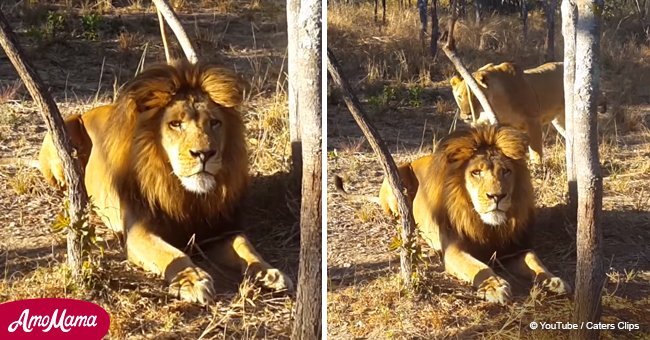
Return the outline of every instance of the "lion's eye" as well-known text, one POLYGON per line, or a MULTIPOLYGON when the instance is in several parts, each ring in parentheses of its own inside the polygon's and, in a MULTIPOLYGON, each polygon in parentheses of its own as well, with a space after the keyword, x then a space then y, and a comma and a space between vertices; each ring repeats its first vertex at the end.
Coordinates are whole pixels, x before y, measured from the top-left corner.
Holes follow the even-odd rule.
POLYGON ((214 128, 221 126, 222 122, 221 120, 217 119, 211 119, 210 121, 210 125, 213 129, 214 128))
POLYGON ((506 167, 503 171, 503 176, 507 176, 511 174, 511 170, 507 168, 506 167))
POLYGON ((479 169, 471 171, 472 176, 476 177, 480 177, 481 176, 481 172, 483 172, 479 169))
POLYGON ((177 120, 176 120, 169 122, 169 126, 173 129, 180 129, 182 125, 182 122, 177 120))

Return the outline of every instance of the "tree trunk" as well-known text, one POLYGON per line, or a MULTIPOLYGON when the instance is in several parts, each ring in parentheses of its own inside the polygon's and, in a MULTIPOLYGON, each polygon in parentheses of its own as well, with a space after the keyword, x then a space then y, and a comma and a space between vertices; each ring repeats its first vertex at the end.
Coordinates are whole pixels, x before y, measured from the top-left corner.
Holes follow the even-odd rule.
POLYGON ((427 30, 427 23, 428 19, 427 12, 427 4, 428 0, 417 0, 417 4, 420 22, 421 24, 421 39, 423 39, 427 30))
MULTIPOLYGON (((64 127, 64 122, 55 102, 49 94, 41 79, 29 63, 8 22, 0 9, 0 44, 17 71, 33 99, 40 109, 41 113, 52 136, 58 155, 62 161, 68 190, 70 226, 76 226, 83 217, 88 206, 88 196, 83 181, 83 169, 76 158, 72 157, 73 149, 64 127)), ((75 280, 80 281, 82 272, 82 259, 84 248, 80 235, 75 227, 68 227, 67 243, 68 263, 75 280)))
POLYGON ((302 195, 300 224, 301 230, 300 260, 296 304, 296 315, 292 333, 292 339, 320 339, 322 334, 321 312, 322 302, 322 260, 322 231, 321 227, 322 185, 322 152, 321 137, 322 83, 322 54, 321 43, 322 31, 321 14, 321 0, 303 0, 300 4, 300 10, 296 24, 299 29, 297 39, 292 46, 297 49, 296 59, 289 59, 287 63, 295 65, 293 79, 297 80, 296 85, 298 102, 297 106, 302 138, 302 195))
POLYGON ((298 100, 299 84, 302 76, 296 70, 296 65, 291 60, 297 60, 299 51, 298 43, 299 35, 299 15, 301 7, 301 0, 287 0, 287 44, 288 64, 287 62, 288 94, 289 128, 292 157, 291 174, 296 183, 301 183, 302 165, 302 155, 300 119, 298 112, 298 100))
MULTIPOLYGON (((577 177, 578 199, 577 222, 577 253, 574 318, 574 323, 599 322, 601 313, 601 295, 605 278, 602 257, 602 234, 601 223, 602 197, 602 178, 598 153, 597 116, 597 98, 599 94, 600 40, 601 15, 603 8, 603 0, 578 0, 577 5, 577 16, 575 58, 581 62, 575 64, 574 101, 574 119, 573 117, 575 167, 581 169, 577 177)), ((590 330, 585 328, 573 331, 571 338, 576 339, 598 339, 599 330, 590 330)))
POLYGON ((187 34, 183 28, 178 17, 167 0, 152 0, 158 10, 163 16, 174 33, 189 62, 193 64, 198 62, 198 56, 187 34))
POLYGON ((555 42, 554 38, 555 34, 555 18, 556 14, 557 0, 546 0, 546 10, 545 8, 546 16, 547 29, 546 44, 546 55, 545 57, 546 61, 551 61, 555 60, 554 53, 555 55, 555 42))
POLYGON ((563 0, 561 5, 562 19, 562 31, 564 38, 564 87, 565 109, 565 125, 566 165, 567 181, 568 185, 567 210, 572 221, 575 221, 577 206, 577 190, 576 171, 574 157, 574 127, 573 119, 575 111, 573 101, 574 97, 575 61, 575 51, 576 35, 575 31, 577 20, 577 10, 573 0, 563 0))
POLYGON ((528 25, 527 21, 528 17, 528 11, 527 7, 526 0, 521 0, 521 16, 523 27, 523 42, 526 43, 528 30, 528 25))
POLYGON ((411 203, 405 196, 401 180, 399 178, 396 165, 392 157, 374 126, 368 121, 363 111, 359 102, 346 79, 342 76, 339 65, 332 51, 328 48, 327 52, 328 64, 328 70, 334 82, 341 90, 347 106, 378 158, 398 203, 398 210, 400 215, 403 228, 401 234, 402 245, 400 251, 401 274, 404 284, 408 290, 412 288, 411 274, 413 269, 412 266, 412 260, 415 230, 415 224, 412 213, 411 203))
POLYGON ((437 44, 439 37, 439 26, 437 8, 437 4, 438 0, 431 0, 431 32, 430 49, 432 57, 435 59, 437 55, 437 44))

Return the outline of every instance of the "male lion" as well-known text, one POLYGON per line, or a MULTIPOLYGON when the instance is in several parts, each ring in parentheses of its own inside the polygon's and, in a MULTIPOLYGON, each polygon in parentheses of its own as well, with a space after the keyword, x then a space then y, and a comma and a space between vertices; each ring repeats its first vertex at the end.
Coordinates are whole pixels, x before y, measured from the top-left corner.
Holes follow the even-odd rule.
MULTIPOLYGON (((400 166, 402 174, 412 168, 409 178, 416 178, 418 182, 413 203, 413 214, 421 235, 432 248, 442 252, 446 271, 461 280, 472 283, 478 290, 480 296, 491 302, 507 303, 511 296, 510 284, 496 274, 486 263, 494 257, 506 265, 509 271, 528 277, 542 287, 554 293, 563 294, 570 293, 570 286, 561 279, 550 272, 531 249, 531 243, 534 208, 533 188, 525 160, 527 145, 523 133, 511 127, 480 124, 473 128, 454 132, 439 143, 434 154, 400 166)), ((380 194, 380 201, 387 211, 398 213, 389 201, 395 199, 385 179, 380 194)))
MULTIPOLYGON (((530 158, 533 163, 541 164, 543 139, 542 126, 551 122, 563 137, 565 133, 564 124, 563 63, 559 62, 544 64, 535 68, 522 71, 514 64, 506 62, 498 65, 488 64, 476 71, 473 75, 492 107, 499 123, 512 126, 527 132, 530 139, 530 158)), ((472 107, 480 123, 485 119, 482 107, 475 96, 471 95, 471 102, 468 98, 467 85, 460 77, 454 76, 450 81, 455 99, 460 110, 460 118, 467 122, 472 122, 472 107)))
MULTIPOLYGON (((264 261, 237 227, 236 209, 246 188, 248 170, 243 121, 237 107, 241 104, 243 88, 240 78, 231 71, 214 65, 180 63, 174 66, 161 65, 150 68, 125 85, 114 103, 96 108, 82 115, 66 119, 66 127, 77 150, 91 150, 85 166, 85 185, 99 216, 108 227, 125 235, 128 259, 146 270, 162 275, 170 284, 170 292, 185 300, 207 304, 215 295, 212 276, 196 265, 181 249, 190 241, 211 243, 206 252, 211 259, 236 267, 268 288, 276 290, 291 289, 293 284, 287 276, 264 261), (81 138, 86 132, 90 140, 81 138)), ((42 146, 40 159, 43 175, 51 182, 60 184, 63 178, 51 137, 47 135, 42 146)))

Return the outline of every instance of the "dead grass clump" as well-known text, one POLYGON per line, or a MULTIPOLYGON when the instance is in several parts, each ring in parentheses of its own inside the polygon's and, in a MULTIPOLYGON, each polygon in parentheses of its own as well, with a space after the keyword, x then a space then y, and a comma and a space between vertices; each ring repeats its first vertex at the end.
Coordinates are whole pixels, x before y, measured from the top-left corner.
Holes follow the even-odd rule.
POLYGON ((16 80, 5 85, 0 85, 0 104, 3 104, 11 100, 15 100, 17 97, 22 87, 22 83, 18 78, 16 80))
POLYGON ((250 159, 251 168, 255 169, 261 174, 270 174, 279 171, 288 171, 291 152, 289 140, 288 119, 288 104, 286 92, 276 92, 275 95, 269 98, 257 98, 250 103, 250 108, 246 116, 247 122, 247 130, 250 159))

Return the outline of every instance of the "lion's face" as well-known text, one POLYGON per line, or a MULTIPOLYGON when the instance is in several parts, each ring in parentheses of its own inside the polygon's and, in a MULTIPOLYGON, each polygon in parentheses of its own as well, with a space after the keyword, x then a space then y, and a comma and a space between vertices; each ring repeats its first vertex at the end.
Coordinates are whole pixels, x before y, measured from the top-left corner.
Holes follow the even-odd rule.
POLYGON ((514 188, 514 180, 512 175, 513 167, 511 163, 508 159, 497 153, 477 154, 474 158, 469 161, 465 170, 465 187, 470 197, 475 210, 480 216, 484 223, 494 226, 498 226, 506 223, 506 214, 512 206, 512 195, 514 188))
POLYGON ((161 144, 167 156, 173 170, 174 175, 177 176, 185 189, 198 194, 204 194, 213 190, 216 186, 217 182, 215 177, 223 167, 222 158, 225 145, 224 114, 218 105, 202 94, 194 96, 189 95, 182 99, 176 100, 165 108, 160 122, 161 144))

